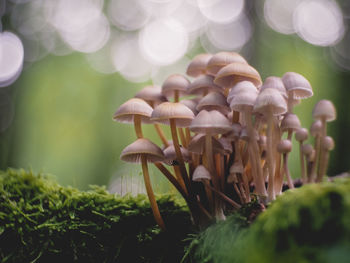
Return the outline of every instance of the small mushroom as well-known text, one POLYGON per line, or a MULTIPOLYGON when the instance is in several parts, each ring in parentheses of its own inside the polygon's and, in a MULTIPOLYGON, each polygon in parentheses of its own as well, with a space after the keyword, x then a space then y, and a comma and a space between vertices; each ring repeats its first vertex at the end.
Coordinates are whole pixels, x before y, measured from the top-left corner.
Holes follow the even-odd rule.
POLYGON ((196 95, 199 94, 204 96, 208 94, 209 92, 214 91, 224 93, 224 91, 221 87, 214 84, 214 77, 209 75, 202 75, 197 78, 189 85, 188 92, 190 94, 196 95))
POLYGON ((205 53, 197 55, 192 59, 192 60, 188 66, 186 72, 187 75, 193 77, 198 77, 198 76, 206 74, 207 69, 207 65, 209 61, 212 57, 214 55, 210 54, 205 53))
POLYGON ((187 91, 190 84, 190 82, 187 78, 180 74, 173 74, 168 77, 164 82, 162 86, 162 94, 168 98, 172 97, 174 98, 174 102, 179 102, 179 97, 185 95, 187 95, 187 91))
POLYGON ((143 138, 139 138, 133 143, 127 146, 122 152, 120 157, 122 161, 133 163, 140 163, 141 161, 144 180, 147 193, 150 202, 154 217, 157 223, 161 228, 161 229, 165 230, 165 226, 158 207, 151 184, 147 163, 148 162, 159 162, 163 160, 164 156, 162 150, 156 145, 147 139, 143 138))
POLYGON ((212 56, 212 58, 208 61, 207 66, 207 73, 210 75, 215 76, 221 68, 225 67, 227 65, 235 62, 248 64, 247 63, 247 62, 242 56, 235 52, 219 52, 212 56))
POLYGON ((229 112, 229 108, 226 101, 226 97, 221 93, 215 92, 210 92, 199 101, 197 107, 196 107, 198 111, 205 110, 209 111, 216 110, 220 112, 225 115, 229 112))
POLYGON ((308 181, 305 169, 305 165, 304 158, 302 150, 303 144, 304 141, 308 139, 308 130, 304 128, 299 128, 295 133, 295 138, 299 143, 299 155, 301 167, 301 176, 303 184, 306 184, 308 181))
MULTIPOLYGON (((286 176, 289 188, 289 189, 293 189, 295 187, 294 186, 290 173, 288 166, 288 156, 287 154, 291 152, 292 148, 292 144, 290 140, 288 139, 284 139, 279 142, 277 146, 277 151, 282 154, 283 158, 283 167, 284 173, 286 176)), ((282 194, 282 188, 283 184, 282 182, 279 186, 279 191, 276 192, 276 195, 278 195, 282 194)))

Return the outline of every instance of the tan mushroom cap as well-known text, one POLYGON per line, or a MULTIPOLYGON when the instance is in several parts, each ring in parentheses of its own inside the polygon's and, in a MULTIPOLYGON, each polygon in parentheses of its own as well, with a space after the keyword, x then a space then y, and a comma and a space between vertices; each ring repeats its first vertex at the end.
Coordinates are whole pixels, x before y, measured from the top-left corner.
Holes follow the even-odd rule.
POLYGON ((167 100, 166 97, 162 94, 162 90, 160 86, 154 86, 150 85, 143 88, 143 89, 136 93, 135 98, 139 98, 144 100, 148 102, 153 102, 151 103, 157 104, 168 101, 167 100))
POLYGON ((192 77, 197 77, 201 75, 206 73, 207 64, 210 59, 211 59, 213 55, 212 54, 202 53, 204 54, 200 54, 194 57, 190 63, 187 68, 186 74, 192 77))
POLYGON ((291 152, 292 148, 292 143, 291 141, 287 139, 284 139, 280 141, 277 146, 277 151, 280 153, 287 153, 291 152))
MULTIPOLYGON (((177 158, 175 149, 174 145, 170 145, 163 151, 164 155, 164 160, 167 164, 172 165, 173 163, 177 158)), ((181 152, 184 160, 185 162, 189 162, 190 160, 190 158, 188 150, 183 147, 180 147, 181 152)))
POLYGON ((248 90, 240 92, 236 92, 236 94, 231 97, 230 108, 235 111, 241 112, 245 112, 249 111, 250 112, 253 110, 254 106, 256 100, 258 95, 258 91, 256 89, 254 90, 248 90))
POLYGON ((321 100, 314 106, 313 110, 312 115, 314 119, 322 119, 324 118, 327 123, 336 119, 336 110, 332 102, 328 100, 321 100))
POLYGON ((225 137, 232 140, 238 140, 240 138, 241 130, 242 132, 242 127, 240 123, 233 123, 231 126, 231 131, 225 134, 225 137))
POLYGON ((209 172, 203 165, 199 165, 194 171, 192 176, 192 180, 196 182, 201 182, 203 180, 211 180, 211 176, 209 172))
MULTIPOLYGON (((188 151, 194 153, 199 154, 203 154, 205 150, 205 134, 200 133, 200 134, 195 135, 190 142, 188 146, 188 151)), ((224 154, 225 152, 223 145, 214 137, 212 137, 213 151, 215 153, 217 153, 224 154)))
POLYGON ((260 113, 264 115, 271 113, 274 115, 280 115, 286 112, 287 111, 287 107, 285 99, 283 97, 280 92, 275 89, 267 88, 260 92, 258 96, 254 107, 254 111, 260 113))
POLYGON ((242 63, 247 64, 247 61, 239 54, 235 52, 219 52, 212 56, 212 58, 208 61, 207 66, 207 73, 214 76, 217 74, 220 69, 232 63, 242 63))
POLYGON ((313 91, 311 85, 307 79, 301 75, 297 73, 293 72, 288 72, 283 75, 282 80, 287 91, 290 97, 294 99, 301 99, 308 98, 312 96, 313 96, 313 91))
POLYGON ((197 133, 202 133, 214 135, 215 134, 222 134, 230 131, 231 129, 231 125, 228 119, 221 113, 215 110, 209 112, 205 110, 201 110, 198 114, 193 120, 191 123, 189 127, 190 130, 197 133))
POLYGON ((164 159, 164 155, 161 149, 155 144, 149 140, 144 138, 139 138, 134 142, 126 147, 122 152, 120 156, 120 159, 126 162, 135 163, 141 163, 141 157, 143 154, 146 158, 148 163, 149 162, 159 162, 163 160, 164 159))
POLYGON ((260 91, 261 93, 264 89, 269 88, 270 88, 278 90, 285 99, 289 98, 288 97, 286 89, 281 78, 273 76, 271 76, 266 78, 264 83, 261 88, 260 91))
POLYGON ((199 101, 197 106, 196 108, 198 111, 205 110, 209 111, 216 110, 226 115, 230 110, 227 103, 226 98, 222 93, 214 92, 210 92, 199 101))
MULTIPOLYGON (((248 133, 247 127, 245 126, 243 126, 240 135, 240 139, 241 139, 248 142, 252 139, 251 138, 248 133)), ((253 131, 255 138, 256 142, 257 141, 261 138, 260 137, 258 133, 257 130, 254 129, 253 131)))
POLYGON ((230 139, 225 137, 220 137, 218 141, 220 142, 223 147, 225 153, 228 154, 232 153, 233 149, 232 148, 232 144, 230 139))
POLYGON ((308 130, 305 128, 302 128, 298 129, 295 133, 295 139, 300 142, 302 142, 308 139, 308 130))
POLYGON ((244 81, 244 80, 251 81, 256 87, 260 87, 262 83, 262 81, 260 75, 256 69, 251 66, 247 64, 241 63, 232 63, 222 68, 217 74, 214 80, 214 83, 222 87, 232 87, 239 82, 244 81))
POLYGON ((229 170, 230 175, 231 174, 236 173, 241 173, 241 175, 244 171, 244 168, 242 162, 240 161, 235 161, 231 166, 229 170))
POLYGON ((187 91, 190 84, 190 82, 187 78, 180 74, 173 74, 168 77, 164 82, 162 86, 162 94, 168 98, 170 97, 174 97, 174 91, 178 91, 180 96, 182 96, 187 95, 187 91))
POLYGON ((333 138, 329 136, 325 136, 322 140, 322 148, 327 151, 330 151, 334 149, 335 145, 333 138))
POLYGON ((127 101, 120 106, 114 114, 113 116, 113 120, 123 123, 133 123, 134 121, 134 116, 138 114, 141 118, 141 122, 146 123, 151 123, 150 118, 153 110, 151 106, 145 101, 141 99, 137 98, 132 98, 127 101))
POLYGON ((151 116, 151 120, 160 123, 168 125, 170 124, 170 119, 175 119, 176 126, 179 127, 187 127, 191 124, 193 117, 194 119, 194 114, 191 109, 184 105, 185 104, 169 102, 165 102, 163 103, 158 105, 153 111, 151 116))
POLYGON ((237 94, 243 92, 257 92, 258 90, 257 88, 252 82, 248 81, 243 81, 239 82, 230 89, 227 99, 227 102, 230 104, 233 97, 237 94))
POLYGON ((205 92, 215 91, 219 92, 223 92, 223 89, 220 87, 214 84, 214 77, 212 76, 206 75, 202 75, 197 78, 189 85, 188 92, 190 94, 201 94, 205 92))
POLYGON ((281 127, 282 131, 289 131, 287 130, 297 131, 299 128, 300 130, 301 125, 300 121, 297 115, 290 113, 286 113, 286 114, 283 118, 281 123, 281 127))
POLYGON ((322 133, 322 128, 323 126, 321 120, 317 119, 319 120, 315 120, 312 124, 310 128, 310 134, 315 137, 317 135, 321 135, 322 133))

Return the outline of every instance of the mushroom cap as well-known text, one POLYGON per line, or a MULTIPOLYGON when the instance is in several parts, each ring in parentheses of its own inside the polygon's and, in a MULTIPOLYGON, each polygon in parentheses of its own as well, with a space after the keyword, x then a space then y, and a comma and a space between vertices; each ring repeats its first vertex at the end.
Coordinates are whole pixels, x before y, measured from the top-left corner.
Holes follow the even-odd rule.
POLYGON ((219 52, 212 56, 212 58, 208 61, 207 66, 207 73, 214 76, 217 74, 220 69, 227 65, 235 62, 247 64, 247 61, 239 54, 235 52, 227 52, 223 51, 225 52, 219 52))
MULTIPOLYGON (((173 164, 173 161, 177 159, 176 153, 174 145, 170 145, 163 151, 164 155, 164 160, 166 164, 171 165, 173 164)), ((188 150, 183 147, 180 147, 181 152, 184 160, 185 162, 189 162, 190 160, 190 158, 188 150)))
POLYGON ((321 100, 314 106, 313 110, 312 115, 314 119, 322 119, 324 118, 327 123, 336 119, 336 110, 332 102, 328 100, 321 100))
POLYGON ((198 103, 197 99, 185 99, 178 102, 188 107, 194 114, 195 115, 197 115, 198 114, 198 110, 196 108, 198 103))
MULTIPOLYGON (((188 151, 193 153, 202 154, 204 153, 205 147, 205 134, 200 133, 200 134, 195 135, 190 142, 188 146, 188 151)), ((216 153, 224 154, 225 152, 223 145, 214 137, 212 137, 213 152, 216 153)))
POLYGON ((189 127, 190 130, 197 133, 202 133, 214 135, 215 134, 222 134, 227 132, 231 130, 231 125, 228 119, 221 113, 215 110, 209 112, 205 110, 201 110, 198 114, 192 121, 192 122, 189 127))
POLYGON ((311 85, 307 79, 301 75, 297 73, 293 72, 288 72, 283 75, 282 80, 287 91, 289 96, 290 97, 294 99, 300 99, 309 98, 309 97, 313 96, 313 91, 311 85))
POLYGON ((209 75, 202 75, 193 80, 193 82, 189 85, 188 92, 190 94, 201 94, 205 92, 206 90, 207 92, 212 91, 223 92, 223 89, 220 87, 214 84, 214 77, 209 75))
POLYGON ((244 91, 242 92, 237 92, 232 98, 231 96, 230 108, 235 111, 242 112, 250 112, 253 110, 258 94, 258 92, 255 88, 255 91, 251 90, 244 91))
MULTIPOLYGON (((240 139, 244 140, 245 141, 249 141, 252 139, 249 136, 246 126, 244 126, 241 131, 240 135, 240 139)), ((254 129, 253 131, 255 138, 256 142, 257 141, 259 140, 259 136, 258 131, 254 129)))
POLYGON ((256 92, 257 90, 257 88, 252 82, 248 81, 243 81, 239 82, 234 86, 230 89, 227 99, 227 101, 230 105, 232 99, 235 95, 240 93, 243 92, 256 92))
POLYGON ((264 115, 271 113, 274 115, 280 115, 286 112, 287 111, 287 107, 285 99, 283 97, 280 92, 275 89, 269 88, 267 88, 262 91, 259 94, 256 100, 256 102, 254 107, 254 111, 260 113, 264 115))
POLYGON ((277 146, 277 151, 280 153, 287 153, 291 152, 292 148, 292 143, 291 141, 287 139, 284 139, 280 141, 277 146))
POLYGON ((216 110, 226 115, 230 110, 227 104, 226 98, 222 93, 214 92, 210 92, 199 101, 196 108, 198 111, 205 110, 209 111, 214 110, 216 110))
POLYGON ((302 146, 302 150, 303 154, 305 154, 307 156, 311 155, 314 150, 313 146, 310 144, 303 144, 302 146))
POLYGON ((113 116, 113 120, 123 123, 133 123, 134 121, 134 116, 138 114, 141 118, 141 122, 146 123, 151 123, 150 118, 153 110, 151 106, 145 101, 141 99, 137 98, 132 98, 127 101, 120 106, 114 114, 113 116))
POLYGON ((257 70, 251 66, 247 64, 243 63, 232 63, 222 68, 216 75, 215 80, 214 78, 214 83, 222 87, 232 87, 239 82, 245 80, 250 81, 257 87, 261 86, 262 82, 261 78, 257 70))
POLYGON ((126 162, 133 163, 141 163, 141 157, 143 154, 146 158, 148 163, 149 162, 159 162, 163 160, 164 159, 164 155, 161 149, 155 144, 149 140, 144 138, 139 138, 134 142, 126 147, 125 147, 120 156, 120 159, 126 162))
POLYGON ((323 126, 321 121, 319 120, 315 120, 312 124, 310 128, 310 131, 311 135, 315 137, 317 135, 321 135, 322 131, 322 126, 323 126))
POLYGON ((295 131, 299 129, 300 129, 301 125, 300 121, 297 115, 290 113, 286 113, 283 118, 281 124, 281 128, 283 132, 288 130, 295 131))
POLYGON ((179 103, 167 102, 166 102, 159 104, 153 111, 151 116, 151 120, 160 123, 168 125, 170 124, 170 119, 175 119, 176 126, 181 127, 186 127, 190 125, 194 116, 193 111, 183 104, 179 103))
POLYGON ((264 89, 269 88, 270 88, 278 90, 285 99, 289 98, 288 97, 286 89, 283 83, 281 78, 273 76, 271 76, 266 78, 264 83, 261 88, 260 91, 261 93, 264 89))
POLYGON ((206 73, 207 64, 210 59, 211 59, 213 55, 212 54, 204 53, 195 56, 190 63, 187 68, 186 74, 192 77, 197 77, 201 75, 206 73))
POLYGON ((305 128, 298 128, 300 129, 296 130, 295 135, 295 139, 300 142, 304 141, 308 139, 308 130, 305 128))
POLYGON ((209 172, 203 165, 199 165, 194 171, 192 175, 192 180, 196 182, 201 182, 203 180, 211 180, 211 176, 209 172))
POLYGON ((158 104, 167 101, 166 97, 161 93, 162 91, 161 87, 160 86, 156 86, 148 85, 150 86, 146 86, 138 92, 137 91, 136 95, 133 97, 142 99, 148 102, 153 102, 151 103, 158 104))
POLYGON ((322 140, 322 146, 324 150, 329 151, 333 150, 335 146, 334 139, 333 141, 332 137, 328 136, 325 136, 322 140))
POLYGON ((225 137, 220 137, 218 141, 220 142, 223 147, 225 153, 228 154, 232 153, 232 149, 233 151, 231 141, 230 139, 225 137))
POLYGON ((225 134, 225 137, 229 139, 236 140, 237 140, 241 137, 240 136, 242 129, 242 127, 240 123, 233 123, 231 126, 231 131, 225 134))
POLYGON ((174 97, 174 91, 178 91, 180 96, 186 95, 190 82, 187 78, 180 74, 172 74, 165 80, 162 86, 162 94, 168 98, 173 97, 174 97))

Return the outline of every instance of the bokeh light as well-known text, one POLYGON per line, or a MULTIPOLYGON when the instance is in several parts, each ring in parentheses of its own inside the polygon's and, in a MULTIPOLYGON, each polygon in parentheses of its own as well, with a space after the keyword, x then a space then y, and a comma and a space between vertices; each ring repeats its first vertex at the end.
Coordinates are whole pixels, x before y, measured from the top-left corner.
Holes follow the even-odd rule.
POLYGON ((217 23, 228 23, 234 20, 239 17, 243 10, 244 6, 244 0, 198 0, 197 2, 200 10, 205 17, 211 21, 217 23))

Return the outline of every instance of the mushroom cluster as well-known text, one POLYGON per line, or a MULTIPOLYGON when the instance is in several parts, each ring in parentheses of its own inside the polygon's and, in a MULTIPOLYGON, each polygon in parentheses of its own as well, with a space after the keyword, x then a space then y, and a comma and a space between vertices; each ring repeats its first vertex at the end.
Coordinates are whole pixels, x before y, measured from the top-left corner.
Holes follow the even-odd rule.
POLYGON ((153 163, 183 197, 188 205, 194 224, 201 227, 213 220, 223 220, 228 212, 233 211, 250 202, 253 198, 264 205, 272 201, 281 193, 285 181, 290 189, 295 187, 288 166, 288 156, 292 149, 292 141, 293 133, 300 146, 301 180, 303 184, 321 182, 326 173, 329 153, 335 146, 331 137, 327 136, 327 122, 334 120, 336 116, 335 108, 329 100, 322 100, 315 105, 312 115, 315 120, 309 131, 314 138, 314 145, 304 143, 308 138, 308 130, 301 127, 299 119, 293 112, 294 106, 313 95, 312 87, 307 79, 295 72, 287 72, 281 78, 273 76, 267 78, 262 82, 260 75, 242 56, 234 52, 220 52, 216 54, 201 54, 195 57, 188 66, 186 74, 194 80, 179 74, 174 74, 168 77, 161 87, 147 86, 118 108, 113 117, 115 121, 134 124, 137 140, 122 151, 121 159, 127 162, 141 163, 146 188, 156 222, 164 230, 165 226, 157 205, 148 172, 148 163, 153 163), (163 144, 162 149, 143 136, 141 124, 153 124, 163 144), (170 125, 171 137, 169 141, 164 134, 162 125, 170 125))

